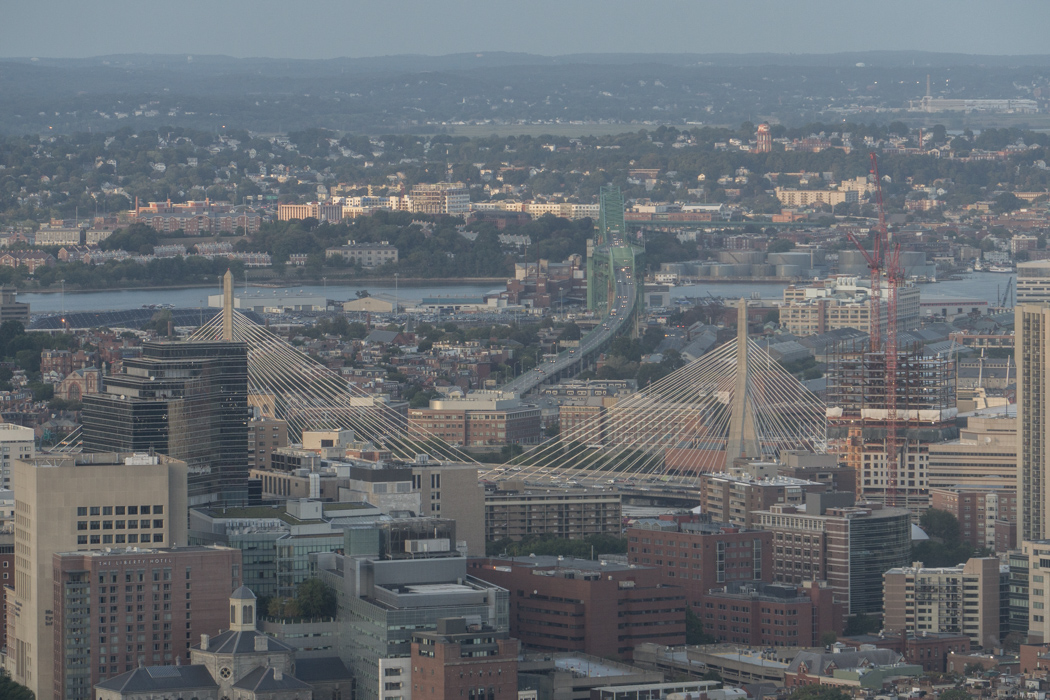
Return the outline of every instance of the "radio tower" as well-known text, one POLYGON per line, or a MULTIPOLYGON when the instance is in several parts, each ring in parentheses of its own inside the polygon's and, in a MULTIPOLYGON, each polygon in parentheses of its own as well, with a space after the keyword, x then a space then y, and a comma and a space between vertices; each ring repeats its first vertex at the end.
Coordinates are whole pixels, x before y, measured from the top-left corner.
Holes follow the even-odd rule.
POLYGON ((870 323, 870 351, 874 361, 882 351, 885 372, 883 384, 886 406, 885 428, 886 432, 885 448, 886 460, 886 505, 897 506, 898 476, 900 466, 899 425, 897 409, 898 393, 897 290, 904 278, 900 265, 900 244, 891 240, 886 222, 884 204, 876 154, 872 152, 870 156, 871 170, 874 180, 878 220, 873 243, 873 251, 869 253, 851 233, 849 237, 863 254, 871 272, 870 323), (881 332, 882 306, 881 279, 884 272, 886 277, 885 307, 886 331, 884 344, 881 332))

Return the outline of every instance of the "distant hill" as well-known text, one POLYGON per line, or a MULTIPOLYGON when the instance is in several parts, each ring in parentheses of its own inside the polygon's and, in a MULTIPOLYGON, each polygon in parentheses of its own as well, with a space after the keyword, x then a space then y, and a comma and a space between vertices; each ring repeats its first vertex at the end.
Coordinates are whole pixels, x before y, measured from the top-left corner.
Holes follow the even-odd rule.
POLYGON ((794 123, 852 114, 863 120, 889 119, 925 92, 926 74, 930 74, 937 95, 957 97, 1030 97, 1036 88, 1050 88, 1044 77, 1050 56, 992 56, 889 51, 824 54, 575 54, 554 56, 501 52, 300 60, 260 58, 239 59, 220 55, 117 55, 78 59, 20 58, 0 61, 0 131, 11 132, 105 130, 127 125, 137 129, 164 125, 216 129, 226 125, 271 132, 319 126, 344 131, 440 131, 448 123, 546 123, 572 121, 621 123, 631 127, 652 122, 736 124, 765 119, 794 123))

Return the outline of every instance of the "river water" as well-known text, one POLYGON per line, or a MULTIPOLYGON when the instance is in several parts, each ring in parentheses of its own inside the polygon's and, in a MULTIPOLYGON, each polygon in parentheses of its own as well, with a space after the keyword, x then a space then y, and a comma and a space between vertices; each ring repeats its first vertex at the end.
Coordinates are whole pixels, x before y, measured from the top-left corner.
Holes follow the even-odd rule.
MULTIPOLYGON (((30 303, 31 313, 56 313, 68 311, 109 311, 139 308, 145 305, 171 304, 178 308, 196 308, 207 306, 207 296, 221 293, 221 288, 209 288, 128 290, 64 293, 18 293, 17 300, 30 303)), ((451 296, 476 296, 501 288, 497 283, 408 286, 377 285, 359 283, 355 285, 309 285, 279 288, 249 286, 248 294, 268 296, 323 296, 336 300, 356 299, 356 292, 365 288, 373 296, 403 304, 417 302, 424 297, 451 296)), ((1001 296, 1011 275, 981 272, 965 275, 963 280, 949 280, 921 285, 921 295, 924 300, 959 298, 983 300, 992 305, 996 304, 997 295, 1001 296)), ((672 298, 717 296, 728 298, 751 297, 755 294, 764 299, 780 299, 787 284, 750 281, 706 283, 674 287, 671 291, 672 298)), ((243 294, 243 286, 236 289, 238 295, 243 294)))

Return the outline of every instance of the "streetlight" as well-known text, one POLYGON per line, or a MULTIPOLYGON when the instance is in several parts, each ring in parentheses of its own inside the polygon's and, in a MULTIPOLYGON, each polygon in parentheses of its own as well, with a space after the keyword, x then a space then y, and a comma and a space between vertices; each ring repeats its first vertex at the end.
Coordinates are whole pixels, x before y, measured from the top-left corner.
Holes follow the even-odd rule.
POLYGON ((399 273, 395 272, 394 274, 395 282, 395 301, 394 310, 395 316, 398 312, 399 305, 398 296, 398 283, 399 273))
POLYGON ((327 277, 322 276, 324 287, 325 309, 326 313, 328 309, 327 284, 327 277))

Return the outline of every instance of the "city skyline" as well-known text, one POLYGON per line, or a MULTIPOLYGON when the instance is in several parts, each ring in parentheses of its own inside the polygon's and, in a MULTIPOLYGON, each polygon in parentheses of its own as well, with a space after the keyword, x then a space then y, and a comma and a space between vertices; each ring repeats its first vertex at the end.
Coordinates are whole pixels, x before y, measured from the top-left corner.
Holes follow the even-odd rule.
POLYGON ((827 53, 880 50, 889 51, 916 50, 965 54, 1018 56, 1047 53, 1040 29, 1050 17, 1050 6, 1025 0, 1002 3, 938 0, 917 6, 897 0, 851 7, 848 13, 837 3, 821 0, 786 3, 763 0, 748 3, 704 2, 688 4, 579 1, 569 4, 538 0, 529 4, 527 13, 506 3, 480 4, 459 0, 443 4, 439 15, 417 0, 402 2, 395 17, 386 5, 351 5, 324 0, 310 4, 308 16, 290 23, 286 5, 267 0, 233 0, 217 5, 196 0, 181 2, 176 10, 144 7, 127 0, 103 0, 88 5, 59 0, 8 6, 0 37, 0 56, 71 58, 133 53, 222 55, 300 59, 505 51, 553 55, 584 53, 827 53), (152 31, 162 21, 165 32, 152 31))

